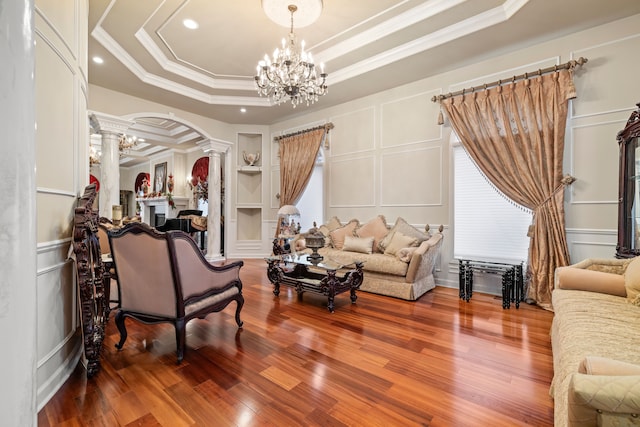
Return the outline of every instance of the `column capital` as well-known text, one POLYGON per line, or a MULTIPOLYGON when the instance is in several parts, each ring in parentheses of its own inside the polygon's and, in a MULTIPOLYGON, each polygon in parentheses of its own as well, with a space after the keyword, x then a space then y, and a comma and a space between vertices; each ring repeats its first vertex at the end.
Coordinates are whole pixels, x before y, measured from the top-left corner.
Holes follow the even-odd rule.
POLYGON ((126 132, 129 128, 135 124, 135 121, 124 119, 120 117, 100 112, 89 112, 90 124, 94 131, 98 133, 108 133, 121 134, 126 132))
POLYGON ((233 144, 233 143, 226 141, 214 139, 208 139, 208 140, 198 143, 198 145, 204 152, 209 154, 213 153, 226 154, 229 149, 233 144))

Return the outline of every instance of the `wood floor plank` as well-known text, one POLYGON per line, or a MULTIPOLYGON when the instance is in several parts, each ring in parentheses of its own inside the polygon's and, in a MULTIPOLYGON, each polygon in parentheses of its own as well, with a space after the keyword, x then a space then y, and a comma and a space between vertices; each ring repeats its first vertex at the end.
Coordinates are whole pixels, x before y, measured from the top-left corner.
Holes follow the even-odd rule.
POLYGON ((475 293, 469 303, 458 299, 458 290, 438 287, 414 302, 360 292, 355 305, 344 294, 336 298, 335 313, 328 313, 325 297, 306 293, 300 301, 293 289, 284 286, 279 297, 274 297, 263 260, 246 260, 241 272, 245 302, 241 315, 245 327, 239 331, 234 318, 235 304, 202 320, 196 319, 187 325, 187 347, 182 365, 176 365, 175 334, 171 325, 146 325, 127 319, 128 339, 122 351, 113 348, 120 337, 112 320, 108 323, 100 373, 88 380, 81 365, 38 414, 38 423, 43 427, 80 426, 279 426, 288 425, 321 426, 553 426, 553 403, 548 393, 553 372, 549 332, 553 313, 525 304, 505 310, 496 296, 475 293))

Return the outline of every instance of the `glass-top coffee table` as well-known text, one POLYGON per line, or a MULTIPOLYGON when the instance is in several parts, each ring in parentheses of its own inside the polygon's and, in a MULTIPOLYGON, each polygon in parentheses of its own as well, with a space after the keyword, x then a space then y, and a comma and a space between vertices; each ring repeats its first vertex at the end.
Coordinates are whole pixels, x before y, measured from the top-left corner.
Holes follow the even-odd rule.
POLYGON ((327 307, 330 312, 334 312, 334 300, 335 296, 346 291, 350 291, 351 302, 355 304, 357 297, 356 293, 363 281, 362 261, 349 264, 343 264, 330 260, 323 260, 319 262, 312 262, 306 254, 285 254, 264 258, 268 265, 267 270, 268 278, 274 286, 273 294, 278 296, 280 292, 280 284, 291 286, 296 289, 299 299, 306 291, 324 295, 328 297, 328 303, 327 307))

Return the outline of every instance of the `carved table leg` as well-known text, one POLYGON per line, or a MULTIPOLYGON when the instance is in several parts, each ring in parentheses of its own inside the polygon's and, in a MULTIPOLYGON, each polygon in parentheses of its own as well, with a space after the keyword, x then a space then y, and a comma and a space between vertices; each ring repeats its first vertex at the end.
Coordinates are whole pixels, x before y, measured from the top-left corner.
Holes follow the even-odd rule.
POLYGON ((274 286, 273 294, 276 296, 279 296, 280 290, 280 282, 283 275, 283 272, 279 265, 281 261, 278 259, 267 260, 268 264, 267 271, 267 276, 270 281, 274 286))
POLYGON ((332 313, 334 312, 334 308, 335 290, 337 284, 339 284, 338 280, 336 277, 336 270, 330 270, 327 272, 326 283, 328 290, 328 304, 327 309, 332 313))

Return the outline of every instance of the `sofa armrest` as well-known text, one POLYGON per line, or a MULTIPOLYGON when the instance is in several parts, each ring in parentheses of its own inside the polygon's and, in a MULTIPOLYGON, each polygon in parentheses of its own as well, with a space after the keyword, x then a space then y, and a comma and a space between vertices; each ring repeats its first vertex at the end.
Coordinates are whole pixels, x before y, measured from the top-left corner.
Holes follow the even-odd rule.
POLYGON ((618 376, 594 375, 575 373, 572 377, 569 389, 569 421, 568 425, 582 427, 603 425, 603 419, 610 418, 627 420, 623 425, 640 425, 640 419, 637 414, 640 414, 640 375, 618 376))
POLYGON ((422 242, 420 246, 414 251, 410 261, 405 279, 405 283, 412 283, 421 278, 432 274, 435 264, 436 257, 439 253, 442 243, 443 235, 440 233, 435 233, 429 240, 422 242))
POLYGON ((579 268, 572 266, 566 267, 558 267, 555 272, 555 288, 558 289, 588 291, 620 296, 625 298, 626 294, 624 275, 579 268))

